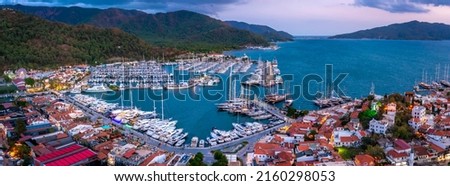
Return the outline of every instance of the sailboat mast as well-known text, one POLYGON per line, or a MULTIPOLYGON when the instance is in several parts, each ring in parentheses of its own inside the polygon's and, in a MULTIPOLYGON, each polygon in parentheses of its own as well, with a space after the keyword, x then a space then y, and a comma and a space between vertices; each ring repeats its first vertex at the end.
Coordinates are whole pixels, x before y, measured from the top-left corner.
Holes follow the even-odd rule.
POLYGON ((162 97, 161 102, 162 112, 161 110, 162 114, 162 120, 164 120, 164 103, 163 105, 164 101, 163 95, 160 97, 162 97))
POLYGON ((229 80, 229 100, 232 100, 232 69, 233 65, 232 63, 230 67, 229 80))

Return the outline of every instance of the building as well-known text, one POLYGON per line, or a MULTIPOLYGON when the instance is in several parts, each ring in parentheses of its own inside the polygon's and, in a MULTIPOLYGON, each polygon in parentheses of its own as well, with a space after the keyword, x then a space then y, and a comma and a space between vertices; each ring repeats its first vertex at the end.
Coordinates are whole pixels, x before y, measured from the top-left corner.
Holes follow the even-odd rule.
POLYGON ((331 138, 331 142, 334 146, 335 147, 354 147, 359 146, 361 142, 361 138, 363 137, 361 132, 345 130, 342 128, 336 128, 333 132, 333 134, 331 138))
POLYGON ((405 166, 409 164, 410 163, 411 151, 411 146, 403 140, 399 139, 398 139, 394 141, 393 147, 390 147, 386 149, 387 158, 393 165, 400 166, 405 166))
POLYGON ((389 103, 388 105, 387 103, 386 110, 386 115, 384 116, 387 121, 389 124, 393 124, 395 123, 396 109, 397 106, 396 103, 389 103))
POLYGON ((76 144, 68 146, 36 158, 35 161, 35 165, 40 166, 70 166, 85 165, 90 163, 96 160, 97 154, 91 150, 85 147, 76 144))
POLYGON ((355 165, 358 166, 374 166, 375 164, 375 160, 372 156, 365 154, 363 155, 356 155, 355 158, 355 165))
POLYGON ((373 119, 369 122, 369 132, 372 132, 377 134, 381 134, 385 135, 390 125, 387 121, 384 120, 380 121, 373 119))
POLYGON ((412 118, 417 118, 421 120, 423 120, 425 116, 426 112, 426 108, 423 106, 415 106, 414 108, 413 106, 412 113, 412 118))

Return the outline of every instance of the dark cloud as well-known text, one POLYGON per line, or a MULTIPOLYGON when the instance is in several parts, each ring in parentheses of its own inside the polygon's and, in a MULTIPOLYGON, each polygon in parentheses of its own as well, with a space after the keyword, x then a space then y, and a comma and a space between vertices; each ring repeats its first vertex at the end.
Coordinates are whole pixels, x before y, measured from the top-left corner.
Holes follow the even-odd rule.
POLYGON ((438 6, 450 6, 450 0, 355 0, 355 5, 359 6, 363 6, 381 9, 387 11, 394 13, 424 13, 429 12, 425 5, 438 6))
POLYGON ((69 6, 81 6, 88 7, 107 8, 112 7, 128 9, 135 9, 144 10, 150 12, 160 12, 182 10, 189 10, 204 13, 212 14, 223 9, 225 5, 244 2, 247 0, 116 0, 112 1, 106 0, 5 0, 1 1, 0 2, 12 3, 16 3, 36 5, 69 6))

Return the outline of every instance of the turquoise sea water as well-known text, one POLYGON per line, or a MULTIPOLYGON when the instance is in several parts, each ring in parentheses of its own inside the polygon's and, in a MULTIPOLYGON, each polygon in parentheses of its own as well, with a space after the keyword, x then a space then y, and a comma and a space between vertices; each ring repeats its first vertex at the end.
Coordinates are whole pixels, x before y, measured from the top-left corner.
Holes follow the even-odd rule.
MULTIPOLYGON (((450 64, 450 41, 397 41, 375 40, 337 40, 317 39, 315 40, 300 40, 278 44, 281 48, 275 51, 247 50, 225 52, 228 54, 240 56, 245 54, 255 60, 260 57, 264 60, 271 60, 276 58, 282 74, 291 74, 295 78, 289 84, 290 86, 302 84, 302 78, 309 74, 317 74, 324 77, 326 64, 332 64, 335 78, 339 73, 349 73, 340 86, 345 93, 352 97, 360 97, 365 96, 369 93, 372 81, 374 83, 376 93, 382 95, 386 93, 410 91, 414 84, 422 79, 422 73, 425 69, 428 73, 429 79, 434 79, 437 63, 441 66, 441 76, 442 78, 445 64, 450 64)), ((223 101, 225 97, 216 101, 209 101, 200 96, 198 100, 187 99, 183 102, 175 98, 185 94, 201 93, 206 90, 216 88, 197 88, 189 90, 182 90, 176 93, 164 91, 157 91, 167 93, 164 102, 164 109, 165 117, 178 120, 177 126, 189 132, 189 139, 194 136, 204 139, 208 136, 212 127, 225 130, 232 129, 231 122, 241 122, 251 120, 248 118, 229 114, 225 112, 218 112, 214 104, 223 101)), ((132 92, 133 104, 143 110, 153 110, 153 102, 148 96, 148 90, 133 90, 124 92, 126 98, 130 98, 129 94, 132 92)), ((294 106, 300 109, 317 109, 312 102, 301 98, 295 101, 294 106)), ((110 102, 120 103, 118 96, 93 94, 110 102)), ((161 113, 161 102, 157 100, 156 105, 158 113, 161 113)), ((321 90, 316 84, 312 83, 313 91, 321 90)), ((131 101, 124 101, 125 106, 131 105, 131 101)), ((291 88, 291 94, 296 89, 291 88)))

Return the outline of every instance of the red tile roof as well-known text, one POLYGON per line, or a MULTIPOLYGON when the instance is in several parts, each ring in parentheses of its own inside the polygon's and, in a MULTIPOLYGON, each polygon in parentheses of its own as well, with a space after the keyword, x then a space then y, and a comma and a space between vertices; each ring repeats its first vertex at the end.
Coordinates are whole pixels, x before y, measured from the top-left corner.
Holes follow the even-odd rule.
POLYGON ((398 150, 404 150, 411 149, 411 146, 403 140, 401 139, 396 139, 398 140, 394 141, 394 148, 398 150))
POLYGON ((96 156, 96 154, 92 151, 88 149, 86 149, 78 153, 63 158, 46 164, 44 165, 48 166, 70 166, 82 161, 96 156))
POLYGON ((131 156, 135 153, 135 149, 131 149, 126 152, 124 152, 126 153, 122 156, 128 159, 132 157, 131 156))
POLYGON ((54 151, 54 152, 36 158, 38 164, 39 163, 48 166, 68 166, 73 165, 84 160, 92 158, 96 156, 96 155, 97 154, 90 150, 85 147, 75 144, 68 147, 54 151))
POLYGON ((408 154, 404 152, 400 153, 399 153, 395 150, 391 150, 387 152, 388 156, 389 156, 395 159, 398 158, 403 158, 408 157, 408 154))
POLYGON ((363 155, 356 155, 355 158, 355 164, 358 166, 373 166, 375 164, 375 160, 372 156, 365 154, 363 155))

